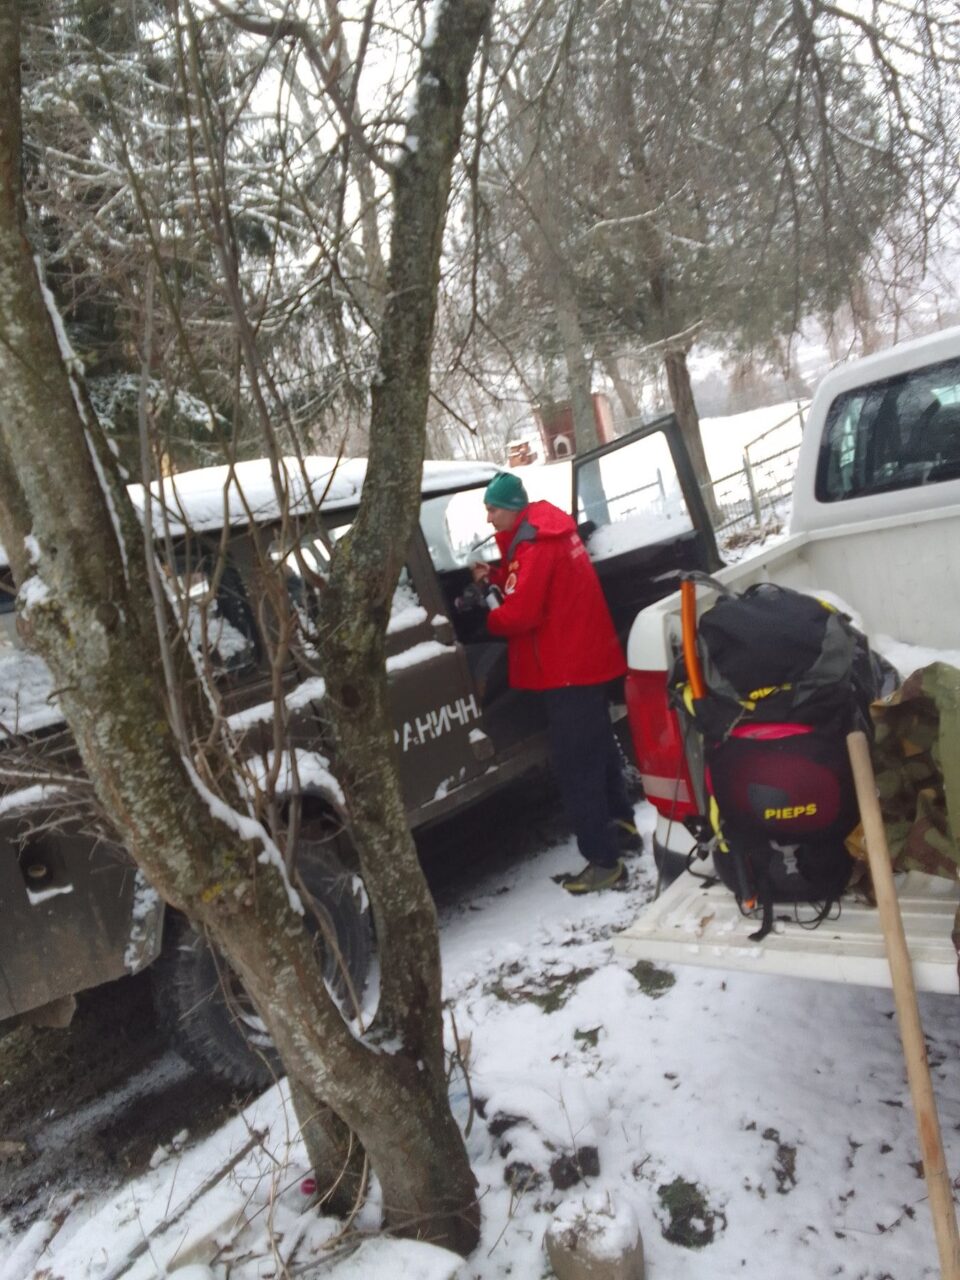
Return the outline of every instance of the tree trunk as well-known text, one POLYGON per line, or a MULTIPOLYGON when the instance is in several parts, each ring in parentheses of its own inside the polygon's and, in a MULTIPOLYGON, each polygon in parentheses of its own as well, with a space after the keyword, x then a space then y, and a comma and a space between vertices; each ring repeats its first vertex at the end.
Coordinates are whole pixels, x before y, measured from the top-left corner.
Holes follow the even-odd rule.
MULTIPOLYGON (((558 262, 550 273, 548 285, 554 296, 554 313, 564 352, 577 455, 582 455, 599 445, 593 406, 589 366, 585 354, 583 337, 578 315, 575 294, 566 271, 558 262)), ((578 495, 587 519, 598 525, 609 523, 609 510, 599 466, 592 464, 581 469, 578 474, 578 495)))
POLYGON ((603 367, 613 385, 627 420, 634 425, 638 425, 642 417, 642 411, 629 383, 621 371, 618 359, 614 356, 608 356, 603 358, 603 367))
POLYGON ((291 1098, 317 1186, 317 1205, 326 1212, 343 1218, 363 1202, 368 1174, 366 1159, 358 1138, 331 1108, 316 1101, 309 1084, 303 1086, 292 1075, 288 1080, 291 1098))
MULTIPOLYGON (((318 1105, 328 1104, 359 1138, 381 1183, 386 1226, 467 1253, 479 1237, 476 1186, 448 1100, 444 1073, 439 952, 435 913, 410 837, 393 762, 383 644, 390 602, 418 509, 431 345, 441 242, 453 159, 458 146, 471 61, 492 0, 448 1, 435 13, 434 40, 423 55, 417 104, 408 129, 420 139, 397 168, 388 301, 381 338, 381 384, 374 389, 370 459, 361 506, 352 533, 339 544, 324 605, 324 652, 330 674, 330 713, 343 759, 343 785, 381 949, 381 1003, 370 1037, 363 1041, 347 1026, 329 994, 275 849, 244 810, 228 752, 200 754, 210 735, 210 712, 197 684, 179 715, 170 706, 182 693, 163 687, 163 650, 153 619, 142 531, 94 415, 64 360, 75 366, 42 296, 22 225, 18 6, 0 9, 0 463, 0 533, 20 589, 18 606, 25 637, 52 669, 61 705, 99 799, 127 849, 162 896, 198 923, 240 976, 296 1085, 308 1133, 318 1105)), ((356 1187, 358 1170, 350 1164, 348 1187, 356 1187)))
POLYGON ((594 414, 589 363, 586 358, 582 331, 578 316, 575 296, 568 277, 559 263, 548 274, 546 286, 553 296, 555 320, 560 338, 566 367, 568 388, 574 425, 576 452, 581 455, 599 444, 594 414))
POLYGON ((650 280, 651 295, 662 335, 663 360, 671 403, 690 456, 696 478, 700 486, 711 521, 716 525, 719 514, 701 437, 699 421, 687 364, 687 348, 670 335, 676 334, 671 285, 663 268, 652 273, 650 280))
MULTIPOLYGON (((384 665, 385 630, 392 596, 418 513, 441 243, 452 160, 459 140, 469 63, 462 58, 468 44, 472 55, 491 0, 470 0, 440 9, 435 39, 424 55, 419 102, 407 129, 420 140, 399 162, 394 176, 394 218, 386 303, 381 334, 379 376, 373 387, 369 459, 360 511, 349 533, 337 545, 320 617, 322 664, 328 683, 324 706, 339 759, 348 763, 341 781, 347 800, 352 833, 367 886, 382 955, 380 1003, 371 1037, 391 1046, 395 1070, 403 1066, 406 1086, 417 1098, 414 1112, 391 1106, 391 1123, 368 1135, 365 1115, 344 1116, 359 1132, 381 1182, 388 1220, 399 1225, 439 1196, 447 1219, 475 1239, 478 1214, 474 1181, 447 1098, 443 1058, 440 966, 435 911, 409 832, 395 769, 384 665), (444 114, 433 86, 444 86, 444 114), (378 1139, 390 1128, 393 1134, 387 1145, 378 1139)), ((370 1098, 370 1105, 383 1110, 385 1099, 370 1098)))
POLYGON ((714 526, 719 522, 720 513, 714 492, 700 432, 700 422, 693 395, 685 351, 680 348, 665 352, 664 361, 671 401, 702 492, 707 511, 714 526))
POLYGON ((522 232, 532 261, 541 263, 542 287, 552 303, 567 375, 568 392, 573 419, 576 451, 582 453, 597 446, 598 440, 592 398, 591 375, 579 316, 575 283, 563 254, 562 234, 557 213, 553 186, 540 149, 541 139, 538 131, 531 126, 531 118, 505 78, 502 86, 505 104, 514 112, 514 122, 522 138, 523 161, 530 187, 528 203, 531 222, 522 232))
MULTIPOLYGON (((676 336, 684 331, 669 270, 670 257, 664 246, 663 237, 655 220, 643 222, 639 235, 641 252, 646 265, 651 301, 651 329, 656 333, 662 349, 669 394, 711 520, 716 524, 718 512, 700 433, 699 418, 694 399, 687 364, 689 341, 684 345, 676 336)), ((645 193, 649 207, 654 207, 659 200, 656 184, 649 180, 649 168, 642 140, 644 132, 637 121, 631 85, 633 70, 624 59, 622 49, 618 47, 615 65, 615 91, 622 119, 629 124, 627 137, 634 174, 649 189, 645 193)))

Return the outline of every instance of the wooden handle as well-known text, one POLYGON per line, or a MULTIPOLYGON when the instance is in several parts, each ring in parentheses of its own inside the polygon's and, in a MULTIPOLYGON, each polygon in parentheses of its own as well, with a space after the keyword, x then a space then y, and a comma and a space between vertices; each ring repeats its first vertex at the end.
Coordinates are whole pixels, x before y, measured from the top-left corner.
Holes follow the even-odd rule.
POLYGON ((943 1280, 960 1280, 960 1247, 952 1186, 946 1164, 909 953, 907 947, 893 876, 891 861, 876 791, 876 783, 865 733, 859 731, 849 734, 847 742, 865 838, 866 849, 886 947, 899 1026, 922 1155, 943 1280))
POLYGON ((705 689, 702 671, 696 646, 696 586, 692 580, 683 580, 680 587, 681 601, 681 623, 683 656, 692 695, 694 699, 703 698, 705 689))

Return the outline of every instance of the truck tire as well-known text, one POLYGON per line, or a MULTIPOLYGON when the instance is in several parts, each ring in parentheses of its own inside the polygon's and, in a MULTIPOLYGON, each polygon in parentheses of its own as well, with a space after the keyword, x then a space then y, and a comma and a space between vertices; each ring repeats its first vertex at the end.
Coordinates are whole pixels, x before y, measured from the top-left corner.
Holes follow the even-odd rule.
MULTIPOLYGON (((162 953, 151 968, 154 1003, 158 1020, 176 1050, 194 1069, 245 1091, 262 1090, 277 1080, 284 1072, 265 1027, 236 975, 215 948, 178 912, 168 911, 162 953)), ((328 844, 302 839, 299 844, 297 869, 312 901, 305 902, 308 927, 318 941, 324 936, 335 938, 335 948, 326 947, 325 978, 333 994, 347 1009, 362 995, 372 956, 372 931, 367 901, 358 880, 331 855, 328 844)))

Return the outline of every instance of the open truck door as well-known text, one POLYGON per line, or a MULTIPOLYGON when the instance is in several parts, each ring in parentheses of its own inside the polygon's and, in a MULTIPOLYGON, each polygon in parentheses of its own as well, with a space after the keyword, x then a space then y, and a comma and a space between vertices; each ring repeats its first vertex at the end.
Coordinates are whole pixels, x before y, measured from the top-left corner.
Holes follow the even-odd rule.
POLYGON ((665 806, 669 821, 677 795, 686 800, 690 814, 696 811, 688 776, 677 772, 684 756, 673 713, 666 704, 666 672, 659 661, 653 670, 635 671, 628 641, 635 621, 650 605, 675 591, 684 572, 715 572, 722 566, 712 525, 675 414, 666 414, 609 444, 574 458, 572 508, 596 569, 629 661, 624 693, 634 758, 647 799, 665 806))
POLYGON ((638 612, 672 590, 683 571, 714 572, 721 564, 711 523, 675 414, 667 414, 610 443, 573 458, 572 510, 601 582, 618 631, 623 642, 638 612))

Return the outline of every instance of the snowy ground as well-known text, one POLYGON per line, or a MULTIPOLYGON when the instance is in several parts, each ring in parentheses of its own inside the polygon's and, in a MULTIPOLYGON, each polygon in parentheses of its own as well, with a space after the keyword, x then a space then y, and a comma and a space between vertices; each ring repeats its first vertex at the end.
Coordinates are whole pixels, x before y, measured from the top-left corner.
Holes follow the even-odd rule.
MULTIPOLYGON (((157 1151, 151 1171, 107 1198, 63 1198, 19 1240, 0 1227, 0 1274, 7 1280, 147 1280, 171 1274, 182 1280, 252 1280, 309 1274, 344 1280, 485 1280, 549 1276, 542 1240, 554 1214, 589 1193, 632 1207, 643 1231, 650 1280, 725 1280, 745 1276, 916 1280, 937 1275, 936 1255, 890 993, 684 968, 634 972, 613 959, 610 936, 632 918, 653 890, 649 855, 632 862, 628 890, 573 900, 550 878, 580 864, 571 842, 561 842, 479 884, 467 900, 441 911, 445 983, 461 1041, 469 1041, 469 1079, 484 1116, 474 1115, 467 1143, 482 1195, 483 1241, 464 1263, 439 1250, 376 1238, 375 1200, 357 1224, 372 1238, 338 1242, 336 1223, 302 1213, 303 1157, 281 1089, 274 1089, 211 1137, 196 1143, 184 1132, 173 1149, 157 1151)), ((953 1067, 960 1044, 960 1006, 955 998, 926 996, 922 1003, 950 1168, 960 1169, 960 1101, 953 1067)), ((470 1114, 462 1084, 454 1080, 451 1097, 464 1126, 470 1114)), ((637 816, 649 831, 653 812, 644 804, 637 816)))

